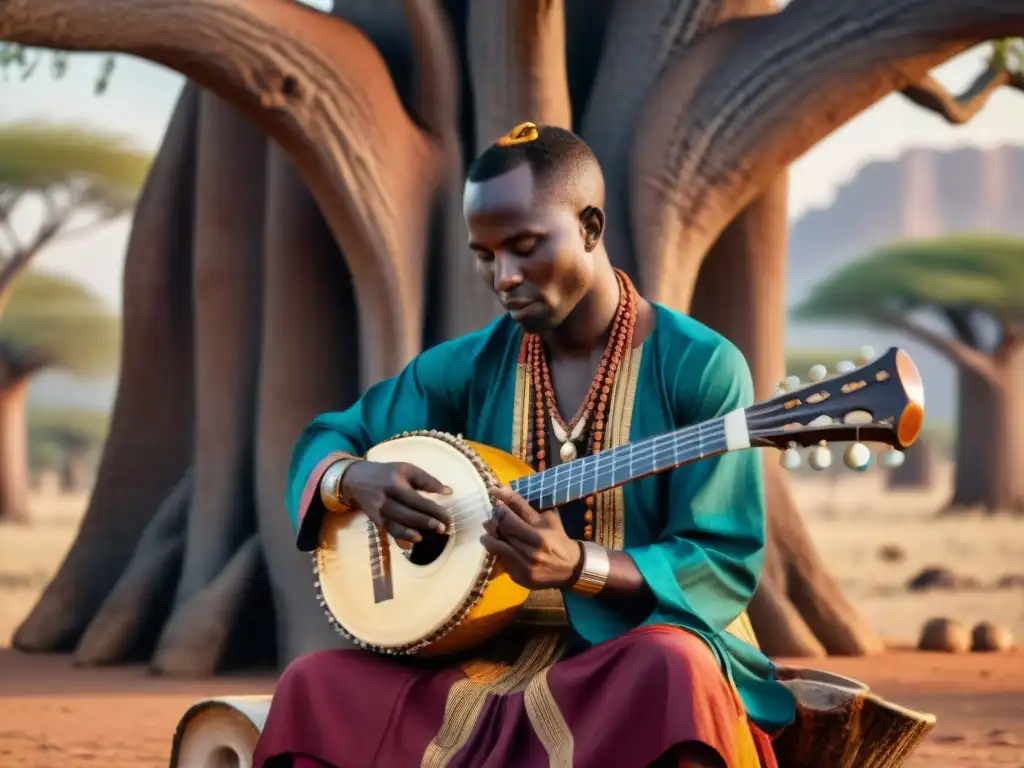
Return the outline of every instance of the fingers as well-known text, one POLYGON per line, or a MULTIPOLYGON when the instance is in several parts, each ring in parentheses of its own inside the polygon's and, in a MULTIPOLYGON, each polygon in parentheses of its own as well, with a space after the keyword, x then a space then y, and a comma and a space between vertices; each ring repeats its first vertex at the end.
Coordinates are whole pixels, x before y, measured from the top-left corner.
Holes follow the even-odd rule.
POLYGON ((451 516, 448 511, 434 501, 425 497, 412 487, 398 485, 393 488, 389 488, 387 492, 396 508, 400 508, 409 519, 399 518, 401 522, 425 530, 430 529, 442 534, 452 524, 451 516))
POLYGON ((385 524, 385 529, 395 540, 399 547, 405 550, 411 549, 414 545, 422 540, 422 536, 418 532, 407 527, 393 520, 387 520, 385 524))
POLYGON ((492 500, 504 503, 512 512, 532 526, 537 525, 541 520, 540 515, 522 496, 507 486, 499 486, 488 489, 492 500))
POLYGON ((381 516, 418 533, 430 530, 440 533, 445 529, 444 525, 437 520, 407 506, 396 499, 388 498, 381 507, 381 516))
POLYGON ((528 568, 521 555, 509 544, 489 534, 484 534, 480 539, 481 543, 487 551, 501 559, 507 565, 511 564, 523 569, 528 569, 528 568))
POLYGON ((497 522, 497 533, 503 538, 522 542, 532 548, 540 545, 542 538, 539 531, 514 512, 500 500, 494 507, 494 518, 497 522))
POLYGON ((418 467, 409 463, 403 466, 403 474, 413 488, 431 493, 449 495, 453 492, 451 488, 443 484, 431 475, 418 467))

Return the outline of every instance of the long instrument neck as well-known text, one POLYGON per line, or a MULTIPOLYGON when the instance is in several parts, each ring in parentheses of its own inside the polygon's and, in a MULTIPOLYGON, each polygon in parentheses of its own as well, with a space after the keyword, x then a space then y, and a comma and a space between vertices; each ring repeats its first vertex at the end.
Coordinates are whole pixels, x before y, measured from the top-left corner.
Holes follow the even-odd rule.
POLYGON ((666 471, 723 452, 727 451, 725 416, 580 458, 516 480, 509 485, 536 509, 550 509, 622 485, 649 475, 666 471))

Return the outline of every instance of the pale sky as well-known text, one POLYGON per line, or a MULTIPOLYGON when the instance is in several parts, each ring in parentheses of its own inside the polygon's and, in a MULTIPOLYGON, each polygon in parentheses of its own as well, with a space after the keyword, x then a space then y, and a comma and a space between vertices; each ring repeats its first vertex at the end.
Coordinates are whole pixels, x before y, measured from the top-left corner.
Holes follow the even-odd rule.
MULTIPOLYGON (((1004 89, 996 94, 985 110, 966 126, 950 126, 941 119, 910 104, 898 95, 890 96, 828 137, 791 167, 791 218, 796 218, 811 208, 827 206, 840 186, 849 181, 862 166, 874 160, 891 159, 910 147, 950 148, 956 146, 990 147, 1007 144, 1024 145, 1024 94, 1004 89)), ((175 73, 140 60, 120 57, 108 92, 98 97, 92 91, 100 57, 81 55, 73 58, 64 79, 54 80, 43 66, 26 83, 11 75, 0 79, 0 122, 32 120, 83 125, 126 135, 140 148, 156 151, 183 79, 175 73)), ((114 307, 120 307, 122 266, 129 227, 127 219, 115 222, 86 238, 53 245, 38 257, 37 265, 67 273, 92 288, 114 307)), ((983 49, 974 49, 942 67, 937 73, 945 84, 959 90, 980 70, 984 61, 983 49)))

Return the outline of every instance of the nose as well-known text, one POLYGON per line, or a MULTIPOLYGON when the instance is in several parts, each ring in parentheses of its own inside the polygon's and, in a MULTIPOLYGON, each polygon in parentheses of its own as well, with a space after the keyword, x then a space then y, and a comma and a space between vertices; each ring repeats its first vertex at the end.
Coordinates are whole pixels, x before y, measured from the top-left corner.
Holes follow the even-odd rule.
POLYGON ((523 276, 516 259, 499 253, 495 255, 494 272, 494 289, 496 293, 508 292, 523 283, 523 276))

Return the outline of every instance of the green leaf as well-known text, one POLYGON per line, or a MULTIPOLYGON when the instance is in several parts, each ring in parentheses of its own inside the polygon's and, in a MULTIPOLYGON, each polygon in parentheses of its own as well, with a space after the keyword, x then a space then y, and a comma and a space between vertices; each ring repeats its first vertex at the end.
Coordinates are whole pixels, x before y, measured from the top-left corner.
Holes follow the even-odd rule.
POLYGON ((38 271, 27 271, 16 280, 8 305, 0 322, 0 343, 8 345, 17 353, 27 357, 45 357, 52 365, 82 376, 107 374, 117 368, 120 352, 120 318, 109 310, 102 300, 75 281, 65 277, 38 271))
MULTIPOLYGON (((34 72, 44 56, 49 55, 51 59, 51 73, 56 80, 62 78, 70 65, 73 55, 66 51, 43 49, 27 49, 19 44, 0 42, 0 65, 6 81, 10 68, 20 69, 22 81, 27 80, 34 72), (27 50, 35 54, 31 62, 28 62, 27 50)), ((115 66, 116 56, 110 53, 102 63, 94 91, 98 96, 106 91, 115 66)))
POLYGON ((40 190, 55 184, 65 184, 72 180, 82 180, 97 188, 106 188, 112 194, 117 192, 135 194, 145 179, 151 160, 147 153, 132 148, 124 137, 74 127, 27 123, 0 125, 0 186, 28 191, 40 190))
POLYGON ((988 234, 966 234, 940 238, 896 243, 879 249, 845 266, 813 288, 809 297, 793 311, 794 318, 825 320, 871 320, 893 313, 905 313, 924 308, 972 308, 1015 316, 1024 316, 1024 239, 988 234))

